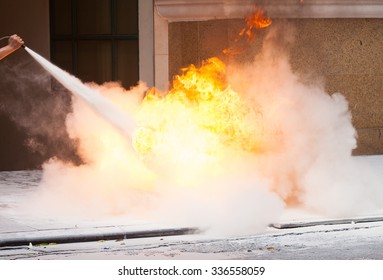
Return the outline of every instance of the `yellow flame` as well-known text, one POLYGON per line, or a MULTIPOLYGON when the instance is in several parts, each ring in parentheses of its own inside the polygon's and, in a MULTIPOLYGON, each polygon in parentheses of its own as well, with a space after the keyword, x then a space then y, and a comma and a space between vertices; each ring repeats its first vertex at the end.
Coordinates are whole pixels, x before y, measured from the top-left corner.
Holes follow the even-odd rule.
POLYGON ((261 146, 260 128, 256 126, 259 115, 254 109, 247 105, 243 97, 229 86, 226 80, 226 68, 223 62, 217 58, 213 57, 203 62, 201 67, 197 68, 194 64, 182 70, 182 74, 175 77, 173 83, 173 87, 166 95, 153 89, 148 93, 143 101, 139 118, 140 126, 134 134, 133 145, 140 156, 144 158, 158 155, 164 147, 171 147, 171 151, 167 150, 165 158, 176 155, 178 160, 193 161, 197 161, 199 165, 213 159, 222 158, 228 150, 240 150, 246 152, 256 152, 260 150, 261 146))

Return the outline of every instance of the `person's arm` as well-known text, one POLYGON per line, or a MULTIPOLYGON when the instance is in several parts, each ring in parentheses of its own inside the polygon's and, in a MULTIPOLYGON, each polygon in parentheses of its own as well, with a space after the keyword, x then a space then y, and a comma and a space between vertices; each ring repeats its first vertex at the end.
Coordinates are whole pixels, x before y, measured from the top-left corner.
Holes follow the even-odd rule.
POLYGON ((21 47, 24 43, 24 42, 17 34, 10 36, 9 40, 8 41, 8 45, 2 48, 0 48, 0 60, 2 59, 11 53, 15 51, 21 47))

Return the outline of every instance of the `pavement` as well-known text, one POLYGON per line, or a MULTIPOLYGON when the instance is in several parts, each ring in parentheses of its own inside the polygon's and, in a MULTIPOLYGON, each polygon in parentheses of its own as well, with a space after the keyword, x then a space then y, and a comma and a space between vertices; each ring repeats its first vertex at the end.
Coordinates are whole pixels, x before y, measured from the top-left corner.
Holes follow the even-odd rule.
MULTIPOLYGON (((383 259, 383 209, 367 215, 334 219, 317 216, 304 212, 300 209, 287 209, 280 221, 270 225, 264 232, 243 236, 217 236, 202 231, 192 226, 186 227, 159 224, 152 221, 132 219, 126 216, 82 218, 42 216, 23 210, 22 205, 27 197, 37 191, 42 175, 41 170, 0 172, 0 259, 8 260, 17 259, 282 259, 383 259)), ((383 172, 383 156, 360 158, 373 163, 378 172, 383 172)))

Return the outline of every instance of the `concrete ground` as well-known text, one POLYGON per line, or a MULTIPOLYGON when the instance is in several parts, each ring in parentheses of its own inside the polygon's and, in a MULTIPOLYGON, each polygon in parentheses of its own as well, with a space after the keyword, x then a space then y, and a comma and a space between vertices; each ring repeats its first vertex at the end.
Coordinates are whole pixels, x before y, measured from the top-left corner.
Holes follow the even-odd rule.
POLYGON ((0 247, 0 259, 133 259, 137 260, 148 259, 236 259, 289 260, 296 259, 300 260, 343 259, 347 260, 360 259, 383 259, 383 222, 355 225, 321 226, 296 230, 271 231, 263 234, 249 236, 225 238, 211 237, 202 234, 131 239, 61 244, 44 244, 36 246, 28 246, 0 247))
MULTIPOLYGON (((251 235, 224 237, 210 235, 192 228, 162 225, 147 221, 129 219, 122 217, 99 219, 56 219, 40 217, 20 210, 19 206, 27 195, 36 191, 41 177, 41 171, 18 171, 14 172, 0 172, 0 259, 165 259, 314 259, 383 259, 383 210, 364 217, 348 217, 342 220, 326 220, 320 217, 310 216, 296 210, 287 211, 284 216, 284 220, 275 227, 269 227, 265 232, 251 235), (289 228, 293 223, 295 227, 289 228)), ((377 168, 383 170, 383 157, 374 157, 377 168)))

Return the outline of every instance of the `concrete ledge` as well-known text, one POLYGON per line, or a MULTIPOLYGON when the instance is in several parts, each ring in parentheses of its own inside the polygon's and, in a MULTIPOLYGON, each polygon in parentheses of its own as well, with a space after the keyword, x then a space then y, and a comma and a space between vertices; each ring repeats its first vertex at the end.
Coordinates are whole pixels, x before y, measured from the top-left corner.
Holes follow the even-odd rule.
POLYGON ((325 220, 315 221, 303 222, 274 223, 270 225, 272 227, 278 229, 289 229, 294 228, 309 227, 323 225, 332 225, 351 224, 364 223, 379 222, 383 221, 383 217, 366 217, 366 218, 344 219, 325 220))
MULTIPOLYGON (((271 18, 383 18, 383 2, 379 0, 290 0, 269 0, 266 5, 262 6, 271 18)), ((156 0, 155 3, 158 13, 170 22, 177 21, 199 21, 217 19, 225 19, 242 18, 251 11, 254 5, 258 1, 244 0, 210 0, 206 1, 202 0, 156 0)))

